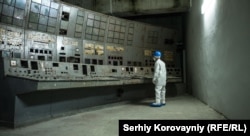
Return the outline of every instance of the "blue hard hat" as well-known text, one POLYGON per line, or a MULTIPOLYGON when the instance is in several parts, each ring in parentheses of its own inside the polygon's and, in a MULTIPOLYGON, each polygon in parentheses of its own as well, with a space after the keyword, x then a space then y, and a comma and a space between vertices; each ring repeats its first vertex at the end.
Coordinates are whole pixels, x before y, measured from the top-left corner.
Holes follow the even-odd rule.
POLYGON ((155 51, 153 55, 153 56, 157 57, 161 57, 161 52, 159 51, 155 51))

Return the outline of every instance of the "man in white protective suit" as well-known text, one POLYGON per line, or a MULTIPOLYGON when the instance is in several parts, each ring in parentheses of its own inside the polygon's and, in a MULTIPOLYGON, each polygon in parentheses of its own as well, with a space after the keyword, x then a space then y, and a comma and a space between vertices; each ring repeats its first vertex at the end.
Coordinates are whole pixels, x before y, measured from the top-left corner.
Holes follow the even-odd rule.
POLYGON ((151 103, 151 106, 154 107, 160 107, 166 104, 165 98, 166 90, 167 74, 165 63, 160 59, 161 57, 162 56, 160 51, 155 51, 153 55, 153 58, 155 62, 154 69, 154 75, 152 81, 155 86, 155 102, 151 103))

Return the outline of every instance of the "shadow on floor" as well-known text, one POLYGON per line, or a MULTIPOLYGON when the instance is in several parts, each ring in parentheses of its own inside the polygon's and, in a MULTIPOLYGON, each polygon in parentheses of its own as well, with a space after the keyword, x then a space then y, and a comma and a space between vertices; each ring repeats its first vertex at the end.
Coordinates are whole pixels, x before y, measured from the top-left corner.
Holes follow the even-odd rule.
POLYGON ((129 104, 136 105, 144 106, 148 106, 154 101, 150 100, 147 101, 143 100, 145 101, 141 100, 136 100, 138 101, 133 101, 129 102, 129 104))

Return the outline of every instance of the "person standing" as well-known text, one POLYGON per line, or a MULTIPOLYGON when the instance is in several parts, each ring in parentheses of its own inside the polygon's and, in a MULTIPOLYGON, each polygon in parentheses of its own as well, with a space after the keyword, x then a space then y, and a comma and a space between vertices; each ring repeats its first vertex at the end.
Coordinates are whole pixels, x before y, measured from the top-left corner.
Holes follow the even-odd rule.
POLYGON ((155 102, 151 103, 151 106, 154 107, 160 107, 166 104, 165 98, 166 90, 167 75, 167 72, 165 63, 160 59, 161 57, 162 56, 160 51, 155 51, 153 55, 153 60, 155 61, 154 70, 154 75, 152 81, 155 86, 155 102))

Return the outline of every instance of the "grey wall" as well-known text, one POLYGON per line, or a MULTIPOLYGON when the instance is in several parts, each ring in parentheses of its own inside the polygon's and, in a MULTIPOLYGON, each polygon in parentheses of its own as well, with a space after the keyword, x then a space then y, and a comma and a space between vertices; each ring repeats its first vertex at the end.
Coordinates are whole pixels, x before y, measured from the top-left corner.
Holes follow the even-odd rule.
POLYGON ((193 0, 192 6, 188 17, 187 32, 187 47, 188 79, 189 89, 192 89, 192 94, 204 102, 230 119, 250 119, 250 63, 249 59, 250 55, 250 47, 249 43, 250 37, 250 15, 249 17, 250 10, 249 6, 250 2, 249 0, 215 0, 210 6, 205 14, 201 15, 201 8, 202 0, 193 0))

